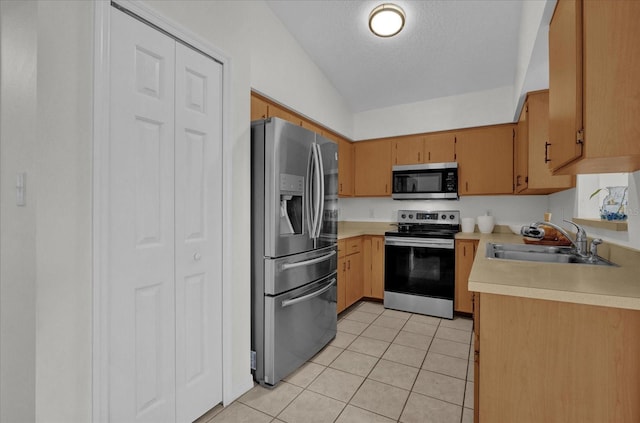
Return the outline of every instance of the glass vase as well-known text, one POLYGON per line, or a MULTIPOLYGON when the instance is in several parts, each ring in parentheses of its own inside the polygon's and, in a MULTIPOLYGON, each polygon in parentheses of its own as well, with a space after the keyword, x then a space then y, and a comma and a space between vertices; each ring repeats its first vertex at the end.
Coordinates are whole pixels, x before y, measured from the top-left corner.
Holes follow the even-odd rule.
POLYGON ((600 211, 601 219, 612 221, 623 221, 627 219, 626 208, 627 210, 627 193, 628 187, 624 186, 617 186, 613 187, 606 187, 607 195, 604 199, 600 211))

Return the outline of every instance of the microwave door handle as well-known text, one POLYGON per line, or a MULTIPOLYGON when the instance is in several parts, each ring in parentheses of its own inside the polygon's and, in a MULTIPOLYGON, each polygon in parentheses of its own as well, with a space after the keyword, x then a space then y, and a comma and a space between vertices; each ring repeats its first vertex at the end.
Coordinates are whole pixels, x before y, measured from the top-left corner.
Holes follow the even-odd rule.
POLYGON ((320 238, 321 229, 322 225, 325 206, 325 176, 322 157, 322 153, 319 145, 315 144, 317 150, 317 154, 319 167, 318 178, 320 183, 319 198, 319 207, 317 229, 317 233, 316 238, 320 238))
POLYGON ((309 300, 322 294, 332 288, 336 281, 334 277, 329 283, 329 284, 322 288, 309 294, 291 299, 283 301, 281 305, 284 308, 302 302, 309 300))
POLYGON ((330 253, 311 259, 298 262, 288 263, 283 264, 281 267, 282 270, 287 270, 299 267, 307 266, 313 264, 328 260, 333 256, 336 255, 336 251, 331 251, 330 253))

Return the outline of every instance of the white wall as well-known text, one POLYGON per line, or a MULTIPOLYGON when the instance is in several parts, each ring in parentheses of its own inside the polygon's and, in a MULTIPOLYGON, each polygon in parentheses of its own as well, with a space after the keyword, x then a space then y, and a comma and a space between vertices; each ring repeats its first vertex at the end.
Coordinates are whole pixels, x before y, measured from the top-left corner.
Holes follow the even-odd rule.
MULTIPOLYGON (((601 179, 608 180, 609 176, 601 175, 579 175, 577 188, 559 193, 549 195, 549 207, 553 215, 552 221, 572 230, 572 225, 564 224, 561 219, 570 219, 574 217, 588 217, 584 214, 581 214, 580 209, 598 210, 600 200, 588 200, 591 194, 598 185, 601 179)), ((606 242, 611 242, 640 250, 640 171, 628 174, 628 206, 627 210, 628 218, 627 222, 628 226, 628 232, 621 232, 589 227, 584 227, 589 237, 600 237, 606 242)))
POLYGON ((469 196, 463 197, 458 201, 428 200, 411 200, 405 201, 391 200, 387 198, 341 198, 339 202, 339 219, 347 221, 376 221, 393 222, 397 221, 397 211, 401 209, 434 210, 460 210, 462 217, 475 217, 483 215, 487 212, 495 217, 496 224, 504 225, 511 224, 527 224, 537 220, 542 220, 548 207, 548 196, 469 196))
POLYGON ((512 122, 514 107, 512 85, 495 89, 401 105, 358 113, 354 115, 354 140, 360 140, 410 134, 512 122))
POLYGON ((251 45, 251 88, 325 126, 349 138, 353 138, 353 127, 352 114, 345 102, 333 86, 297 42, 286 30, 278 19, 263 1, 252 3, 252 23, 249 34, 251 45))
POLYGON ((91 306, 92 302, 91 275, 91 213, 92 118, 93 6, 92 2, 62 1, 38 1, 38 56, 37 79, 38 95, 37 122, 37 187, 32 191, 37 197, 37 234, 36 247, 37 267, 36 386, 36 422, 88 422, 91 418, 91 306))
POLYGON ((1 1, 0 7, 0 121, 0 342, 0 422, 27 422, 35 420, 35 295, 36 265, 35 248, 36 226, 36 180, 34 161, 36 149, 36 80, 37 4, 31 1, 1 1), (26 207, 17 207, 15 194, 16 176, 17 172, 27 172, 26 207))

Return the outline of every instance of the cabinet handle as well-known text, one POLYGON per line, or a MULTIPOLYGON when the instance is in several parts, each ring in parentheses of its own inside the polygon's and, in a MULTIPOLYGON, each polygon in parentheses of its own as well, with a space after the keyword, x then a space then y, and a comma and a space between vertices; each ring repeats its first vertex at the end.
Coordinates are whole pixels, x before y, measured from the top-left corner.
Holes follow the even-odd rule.
POLYGON ((463 245, 463 254, 466 258, 466 245, 463 245))
POLYGON ((548 148, 551 144, 547 142, 545 142, 545 163, 547 163, 551 161, 550 157, 549 159, 548 156, 548 148))
POLYGON ((350 259, 348 262, 347 270, 350 270, 350 259))
POLYGON ((385 184, 385 193, 388 193, 388 184, 385 184))
POLYGON ((421 162, 421 152, 418 152, 418 162, 421 162))
POLYGON ((516 186, 520 186, 521 185, 520 181, 521 177, 521 175, 517 175, 516 186))
POLYGON ((344 184, 340 183, 340 192, 344 191, 343 190, 343 185, 344 184))
POLYGON ((468 191, 469 189, 468 186, 468 182, 465 182, 465 191, 469 192, 468 191))
POLYGON ((346 271, 346 262, 343 262, 343 271, 346 271))
POLYGON ((428 161, 431 161, 431 156, 429 151, 428 154, 428 161))

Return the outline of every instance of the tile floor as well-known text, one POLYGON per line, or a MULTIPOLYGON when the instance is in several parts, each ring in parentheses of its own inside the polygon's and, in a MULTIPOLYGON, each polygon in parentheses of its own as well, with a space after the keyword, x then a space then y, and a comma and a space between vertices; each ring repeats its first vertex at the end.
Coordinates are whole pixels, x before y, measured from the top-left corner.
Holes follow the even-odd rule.
POLYGON ((457 317, 451 320, 385 309, 380 303, 362 301, 339 315, 337 336, 331 343, 298 370, 272 389, 256 386, 226 408, 219 407, 200 419, 197 423, 258 422, 315 423, 403 422, 408 423, 473 423, 473 374, 472 319, 457 317))

